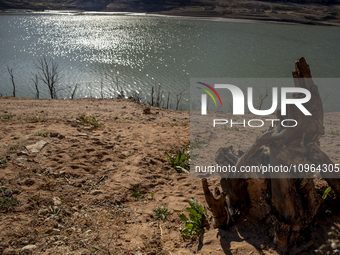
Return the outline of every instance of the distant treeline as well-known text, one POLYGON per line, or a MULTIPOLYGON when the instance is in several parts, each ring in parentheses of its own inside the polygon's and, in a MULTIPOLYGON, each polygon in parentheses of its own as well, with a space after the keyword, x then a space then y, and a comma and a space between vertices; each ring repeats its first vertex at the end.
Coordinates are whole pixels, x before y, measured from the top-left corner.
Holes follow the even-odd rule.
POLYGON ((320 4, 327 4, 325 5, 334 4, 340 4, 340 0, 260 0, 265 2, 282 3, 287 2, 303 4, 313 3, 320 4))
POLYGON ((0 9, 30 9, 35 10, 56 9, 54 10, 63 9, 73 9, 93 11, 107 10, 112 11, 147 11, 151 12, 160 11, 165 11, 174 9, 185 6, 209 6, 216 7, 218 6, 225 7, 249 6, 263 2, 280 3, 316 4, 322 4, 327 5, 336 4, 340 4, 340 0, 261 0, 259 1, 255 0, 251 1, 231 0, 0 0, 0 9))
POLYGON ((0 9, 30 9, 34 10, 57 9, 75 9, 93 11, 107 10, 118 11, 157 11, 168 10, 179 7, 187 5, 191 5, 192 0, 0 0, 0 9))

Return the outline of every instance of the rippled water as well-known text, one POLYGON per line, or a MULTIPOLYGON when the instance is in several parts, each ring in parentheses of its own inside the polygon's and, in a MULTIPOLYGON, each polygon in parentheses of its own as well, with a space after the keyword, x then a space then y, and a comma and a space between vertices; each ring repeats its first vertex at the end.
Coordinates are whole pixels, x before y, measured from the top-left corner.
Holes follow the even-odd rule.
MULTIPOLYGON (((15 81, 17 85, 17 96, 34 97, 34 91, 32 78, 37 71, 34 64, 41 56, 52 57, 62 69, 62 86, 71 87, 78 83, 80 87, 75 97, 101 97, 100 87, 103 83, 105 98, 114 96, 117 90, 117 83, 127 94, 137 90, 144 96, 149 95, 153 85, 161 85, 164 92, 171 93, 172 101, 175 102, 175 95, 182 92, 185 100, 189 98, 190 78, 255 77, 291 77, 291 72, 294 68, 294 61, 301 56, 305 57, 311 68, 314 77, 340 77, 340 27, 330 27, 264 23, 247 21, 190 19, 185 18, 122 14, 102 15, 67 13, 55 13, 0 15, 0 86, 2 95, 13 95, 10 78, 7 72, 7 66, 13 68, 15 81)), ((70 93, 67 89, 59 93, 59 98, 70 98, 70 93)), ((42 97, 48 98, 48 92, 41 82, 42 97)))

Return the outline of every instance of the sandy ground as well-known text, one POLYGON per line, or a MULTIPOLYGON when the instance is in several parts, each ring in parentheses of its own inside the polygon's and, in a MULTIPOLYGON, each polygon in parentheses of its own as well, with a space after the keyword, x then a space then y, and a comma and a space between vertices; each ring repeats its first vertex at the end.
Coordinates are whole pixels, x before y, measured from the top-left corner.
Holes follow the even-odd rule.
MULTIPOLYGON (((189 112, 163 109, 151 107, 151 114, 145 114, 143 110, 149 106, 126 99, 37 100, 33 99, 4 97, 0 99, 0 158, 6 158, 9 163, 0 165, 0 200, 10 197, 20 201, 19 205, 0 210, 0 254, 185 254, 280 254, 284 252, 274 245, 268 236, 269 226, 264 222, 258 222, 245 212, 228 230, 213 229, 211 221, 209 227, 205 229, 200 240, 196 239, 184 241, 178 229, 184 226, 174 210, 184 212, 192 196, 201 204, 205 205, 200 179, 190 179, 189 174, 179 173, 170 167, 163 151, 174 154, 180 149, 189 147, 190 131, 189 112), (164 204, 171 213, 166 221, 154 220, 153 209, 164 204), (93 117, 104 126, 93 125, 79 120, 80 116, 93 117), (138 187, 140 198, 132 197, 131 186, 138 187), (14 117, 6 119, 10 115, 14 117)), ((287 254, 310 254, 327 240, 327 233, 332 225, 339 223, 339 212, 333 198, 329 197, 325 202, 316 221, 304 234, 299 247, 295 247, 287 254)), ((340 113, 325 115, 326 134, 321 138, 321 146, 335 163, 339 163, 340 138, 338 126, 340 113)), ((229 130, 230 136, 228 143, 244 151, 255 139, 258 133, 229 130)), ((321 195, 327 186, 322 180, 315 180, 318 191, 321 195)), ((216 184, 219 180, 209 180, 210 184, 216 184)))

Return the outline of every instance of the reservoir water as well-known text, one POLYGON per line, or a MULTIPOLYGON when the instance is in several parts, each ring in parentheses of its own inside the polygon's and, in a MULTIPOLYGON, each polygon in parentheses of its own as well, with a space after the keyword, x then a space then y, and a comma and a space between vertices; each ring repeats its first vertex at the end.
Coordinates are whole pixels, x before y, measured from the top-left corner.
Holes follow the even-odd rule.
MULTIPOLYGON (((117 95, 117 84, 128 95, 135 91, 141 93, 142 97, 148 97, 151 92, 151 87, 160 85, 166 96, 170 91, 170 98, 174 102, 177 94, 181 93, 183 100, 182 108, 187 108, 186 103, 189 99, 190 78, 222 78, 226 77, 239 78, 284 78, 291 77, 291 73, 294 69, 294 61, 301 56, 305 57, 311 68, 313 77, 327 78, 340 78, 340 27, 313 26, 220 19, 204 19, 145 15, 126 13, 102 13, 43 12, 24 14, 0 14, 0 93, 4 96, 12 96, 12 84, 6 67, 13 68, 14 79, 17 86, 17 96, 34 97, 35 91, 32 79, 37 72, 35 64, 42 56, 54 59, 61 69, 61 86, 66 89, 59 92, 58 98, 70 98, 70 88, 79 83, 75 98, 94 97, 101 97, 101 86, 105 97, 113 97, 117 95)), ((49 98, 47 88, 40 82, 40 98, 49 98)), ((326 95, 332 91, 324 91, 326 95)))

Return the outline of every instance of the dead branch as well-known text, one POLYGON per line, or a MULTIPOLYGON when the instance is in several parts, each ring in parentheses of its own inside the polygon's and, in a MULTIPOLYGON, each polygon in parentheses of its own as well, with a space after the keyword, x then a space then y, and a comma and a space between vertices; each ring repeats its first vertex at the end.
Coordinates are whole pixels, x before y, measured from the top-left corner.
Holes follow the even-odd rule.
POLYGON ((35 65, 36 67, 39 71, 38 75, 40 80, 47 85, 51 98, 52 99, 57 99, 57 91, 63 90, 61 89, 57 89, 60 81, 61 76, 60 78, 61 71, 58 64, 53 59, 49 59, 44 56, 44 57, 40 58, 35 65))
POLYGON ((10 75, 13 88, 13 97, 16 97, 16 88, 14 80, 13 68, 9 68, 9 66, 7 66, 7 68, 9 75, 10 75))

